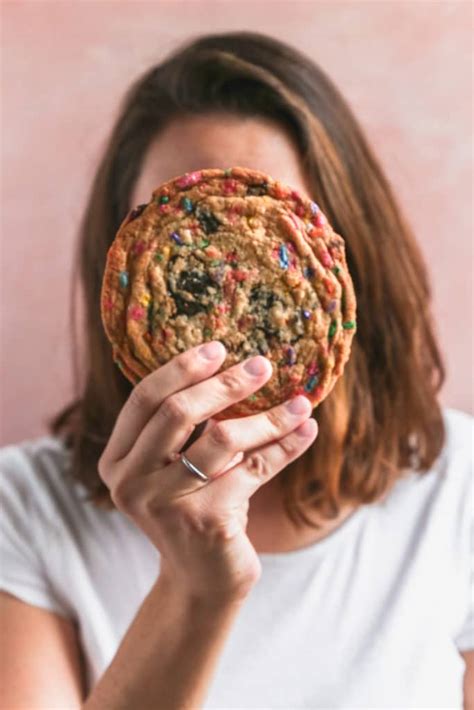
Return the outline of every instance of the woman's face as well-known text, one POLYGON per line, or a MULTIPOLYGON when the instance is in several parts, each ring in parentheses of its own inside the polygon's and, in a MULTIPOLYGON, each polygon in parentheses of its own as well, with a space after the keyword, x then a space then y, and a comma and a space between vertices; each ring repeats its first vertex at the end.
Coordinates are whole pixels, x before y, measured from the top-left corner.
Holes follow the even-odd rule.
POLYGON ((301 167, 299 155, 293 141, 284 128, 266 118, 248 118, 225 113, 211 113, 198 116, 183 116, 172 120, 154 140, 145 156, 142 169, 132 194, 131 207, 148 202, 154 189, 167 180, 185 173, 205 168, 227 168, 239 166, 260 170, 300 191, 310 198, 310 191, 301 167))

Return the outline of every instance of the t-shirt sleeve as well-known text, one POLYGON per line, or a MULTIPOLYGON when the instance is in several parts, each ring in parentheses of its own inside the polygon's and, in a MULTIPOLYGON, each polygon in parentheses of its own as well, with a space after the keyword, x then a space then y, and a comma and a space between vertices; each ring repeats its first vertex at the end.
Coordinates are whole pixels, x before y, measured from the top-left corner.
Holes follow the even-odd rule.
POLYGON ((25 602, 57 613, 69 619, 68 612, 57 598, 49 581, 43 556, 37 546, 37 534, 38 518, 34 503, 35 489, 39 484, 39 479, 34 470, 34 464, 19 446, 10 446, 0 449, 0 589, 11 594, 25 602))
MULTIPOLYGON (((471 527, 469 557, 468 584, 468 605, 466 617, 462 627, 455 639, 455 644, 459 651, 463 651, 474 650, 474 520, 471 519, 471 527)), ((474 500, 471 499, 471 503, 474 507, 474 500)), ((472 515, 474 518, 474 511, 472 515)))
POLYGON ((474 482, 473 459, 474 425, 474 418, 467 413, 454 411, 451 415, 453 433, 453 447, 456 453, 456 472, 459 476, 462 484, 459 488, 460 503, 456 510, 456 520, 459 527, 460 547, 460 558, 462 565, 462 577, 465 582, 465 591, 463 609, 463 621, 454 639, 458 651, 474 650, 474 482))

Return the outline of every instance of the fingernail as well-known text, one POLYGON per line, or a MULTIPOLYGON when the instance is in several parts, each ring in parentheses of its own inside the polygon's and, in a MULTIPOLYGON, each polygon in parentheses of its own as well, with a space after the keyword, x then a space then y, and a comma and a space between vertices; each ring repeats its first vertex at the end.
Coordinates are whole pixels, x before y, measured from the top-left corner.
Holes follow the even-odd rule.
POLYGON ((317 424, 314 419, 310 418, 300 426, 296 429, 296 435, 303 437, 307 437, 313 434, 315 428, 315 424, 317 424))
POLYGON ((261 356, 257 356, 252 358, 245 362, 244 366, 244 370, 250 374, 254 376, 258 376, 263 374, 268 371, 269 361, 265 358, 261 356))
POLYGON ((220 341, 212 341, 207 343, 199 348, 198 353, 202 358, 209 360, 215 359, 222 355, 225 349, 223 345, 220 341))
POLYGON ((307 398, 303 395, 299 395, 285 404, 287 410, 293 414, 301 414, 308 410, 308 406, 309 402, 307 398))

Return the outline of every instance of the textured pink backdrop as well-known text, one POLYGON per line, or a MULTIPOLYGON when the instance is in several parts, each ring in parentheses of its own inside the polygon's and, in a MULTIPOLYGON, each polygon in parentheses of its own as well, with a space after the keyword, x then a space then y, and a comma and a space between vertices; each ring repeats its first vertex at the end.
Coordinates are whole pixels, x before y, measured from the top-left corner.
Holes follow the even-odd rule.
POLYGON ((471 144, 470 107, 471 8, 469 2, 225 2, 22 2, 3 3, 2 143, 3 147, 2 224, 1 444, 43 434, 46 417, 67 401, 72 390, 68 328, 69 285, 76 228, 95 166, 123 92, 134 77, 183 39, 202 32, 250 29, 262 31, 297 45, 323 66, 348 98, 371 138, 419 239, 431 271, 438 332, 448 366, 448 379, 441 398, 444 404, 472 412, 472 339, 471 144))

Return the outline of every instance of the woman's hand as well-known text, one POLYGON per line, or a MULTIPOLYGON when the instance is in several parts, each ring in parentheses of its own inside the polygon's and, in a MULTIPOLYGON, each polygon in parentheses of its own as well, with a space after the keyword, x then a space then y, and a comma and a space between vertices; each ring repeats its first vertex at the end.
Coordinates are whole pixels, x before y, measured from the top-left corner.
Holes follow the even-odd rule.
POLYGON ((146 377, 134 388, 118 417, 112 434, 99 462, 99 474, 109 488, 115 505, 139 527, 161 553, 160 576, 166 576, 193 597, 200 599, 236 599, 244 597, 259 578, 261 571, 259 559, 246 533, 249 498, 288 464, 302 454, 315 439, 317 430, 310 403, 303 395, 259 414, 217 422, 192 443, 185 452, 190 461, 211 478, 208 483, 190 472, 177 457, 197 425, 262 387, 272 374, 271 363, 262 356, 254 357, 213 376, 225 359, 225 348, 219 341, 213 341, 179 355, 146 377))

